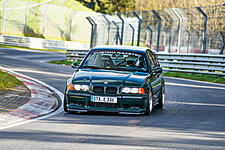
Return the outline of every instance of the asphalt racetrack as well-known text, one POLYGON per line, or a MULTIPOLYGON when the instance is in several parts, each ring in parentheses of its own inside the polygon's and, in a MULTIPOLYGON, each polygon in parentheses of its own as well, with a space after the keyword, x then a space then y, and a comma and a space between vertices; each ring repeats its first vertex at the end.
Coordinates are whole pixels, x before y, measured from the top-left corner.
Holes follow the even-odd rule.
MULTIPOLYGON (((56 150, 83 149, 135 149, 200 149, 204 150, 221 149, 225 149, 225 85, 214 84, 173 78, 166 78, 166 93, 165 106, 163 110, 154 110, 151 116, 142 116, 122 115, 107 113, 91 113, 71 114, 62 112, 52 117, 45 119, 31 122, 3 130, 0 130, 0 150, 6 150, 17 149, 21 150, 40 149, 56 150)), ((69 66, 62 66, 44 63, 47 61, 65 59, 65 54, 61 53, 40 51, 7 49, 8 48, 0 48, 0 66, 4 67, 39 80, 44 82, 54 87, 63 93, 66 85, 66 80, 72 75, 74 70, 69 66)))

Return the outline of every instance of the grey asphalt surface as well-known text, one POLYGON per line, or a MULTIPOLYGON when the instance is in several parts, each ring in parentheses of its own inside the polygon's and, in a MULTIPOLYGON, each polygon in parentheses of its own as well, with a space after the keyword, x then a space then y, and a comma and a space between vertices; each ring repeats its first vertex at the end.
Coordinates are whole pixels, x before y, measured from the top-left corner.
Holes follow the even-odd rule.
MULTIPOLYGON (((168 149, 225 149, 225 85, 219 85, 172 78, 166 78, 166 103, 163 110, 155 110, 151 116, 137 116, 121 115, 105 113, 95 113, 69 114, 63 112, 55 116, 42 120, 32 122, 4 130, 0 130, 0 149, 54 149, 116 149, 168 149)), ((0 65, 26 75, 40 80, 56 88, 62 92, 64 92, 66 81, 73 73, 73 69, 68 66, 62 66, 44 63, 44 61, 65 59, 65 54, 53 52, 46 52, 22 50, 4 49, 0 48, 0 65)))

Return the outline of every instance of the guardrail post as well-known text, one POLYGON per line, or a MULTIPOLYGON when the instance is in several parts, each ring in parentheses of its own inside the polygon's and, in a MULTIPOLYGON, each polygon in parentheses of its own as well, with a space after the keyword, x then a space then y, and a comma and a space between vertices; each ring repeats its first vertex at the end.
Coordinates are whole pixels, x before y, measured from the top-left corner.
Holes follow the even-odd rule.
POLYGON ((137 42, 137 46, 141 45, 140 44, 140 38, 141 28, 142 20, 136 12, 131 12, 133 13, 136 18, 137 16, 138 21, 139 19, 138 24, 138 29, 137 42))
POLYGON ((202 48, 202 53, 206 53, 206 47, 207 33, 206 34, 207 28, 207 16, 204 12, 200 7, 196 7, 199 12, 204 16, 204 20, 203 33, 202 48))
POLYGON ((5 14, 6 4, 7 0, 5 0, 3 6, 3 10, 2 23, 2 27, 1 32, 3 33, 4 32, 5 22, 5 14))
POLYGON ((187 53, 188 53, 190 45, 190 33, 187 29, 186 31, 188 34, 187 47, 187 53))
POLYGON ((153 32, 150 26, 147 26, 147 30, 148 28, 150 32, 150 50, 152 46, 152 42, 153 32))
POLYGON ((25 21, 24 30, 24 34, 26 34, 27 30, 27 25, 29 12, 29 2, 26 6, 26 10, 25 21))
POLYGON ((225 34, 224 36, 223 32, 220 32, 221 35, 223 40, 222 46, 220 52, 220 54, 223 54, 224 49, 225 45, 225 34))
POLYGON ((180 53, 180 48, 181 42, 182 32, 183 22, 183 18, 181 14, 174 8, 172 8, 173 12, 175 13, 179 20, 179 28, 178 39, 178 43, 177 47, 178 45, 177 52, 178 53, 180 53))
POLYGON ((120 45, 123 45, 123 40, 124 26, 124 22, 123 18, 122 18, 120 13, 115 14, 117 15, 122 22, 121 35, 120 41, 120 45))
POLYGON ((110 28, 111 24, 107 17, 104 15, 103 14, 103 18, 107 21, 108 25, 108 34, 107 41, 107 45, 109 45, 110 32, 110 28))
POLYGON ((95 32, 97 25, 93 20, 91 17, 86 17, 86 18, 92 26, 91 35, 90 49, 91 48, 95 45, 94 44, 95 32))
POLYGON ((156 51, 159 52, 159 47, 160 37, 161 23, 161 18, 155 10, 152 10, 153 14, 157 17, 158 21, 158 29, 157 42, 157 46, 156 51))
POLYGON ((132 45, 131 43, 132 47, 134 43, 134 34, 135 30, 133 26, 130 24, 128 25, 131 27, 132 31, 132 45))
MULTIPOLYGON (((116 22, 112 21, 112 23, 116 26, 117 30, 116 35, 114 39, 115 41, 116 39, 116 45, 118 45, 119 31, 119 27, 116 22)), ((113 40, 113 42, 114 42, 114 41, 113 40)))

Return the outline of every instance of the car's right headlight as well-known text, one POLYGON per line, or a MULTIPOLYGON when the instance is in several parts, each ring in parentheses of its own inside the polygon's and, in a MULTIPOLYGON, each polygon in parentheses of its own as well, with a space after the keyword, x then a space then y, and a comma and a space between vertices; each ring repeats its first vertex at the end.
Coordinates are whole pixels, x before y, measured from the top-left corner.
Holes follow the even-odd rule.
POLYGON ((89 91, 89 85, 85 85, 75 84, 70 84, 69 89, 70 90, 83 91, 89 91))

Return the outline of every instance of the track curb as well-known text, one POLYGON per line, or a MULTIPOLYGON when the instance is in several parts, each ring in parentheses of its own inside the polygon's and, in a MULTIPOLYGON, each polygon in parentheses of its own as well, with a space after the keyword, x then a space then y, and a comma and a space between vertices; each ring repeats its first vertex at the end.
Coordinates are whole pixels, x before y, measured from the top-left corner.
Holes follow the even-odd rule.
POLYGON ((60 92, 56 97, 57 92, 50 88, 49 89, 47 85, 44 85, 35 81, 30 78, 15 72, 9 70, 0 66, 0 70, 4 71, 14 76, 18 79, 22 81, 24 84, 29 90, 31 94, 31 99, 25 104, 10 112, 0 114, 0 130, 6 126, 25 121, 31 119, 43 116, 51 113, 55 111, 59 108, 59 102, 61 98, 61 96, 59 96, 60 92))

